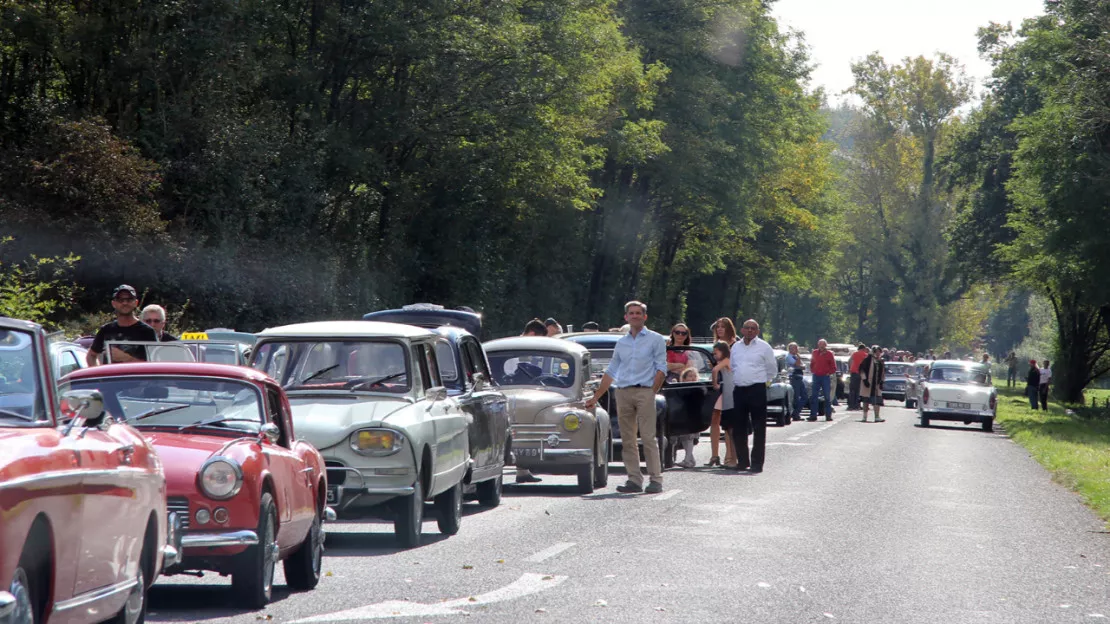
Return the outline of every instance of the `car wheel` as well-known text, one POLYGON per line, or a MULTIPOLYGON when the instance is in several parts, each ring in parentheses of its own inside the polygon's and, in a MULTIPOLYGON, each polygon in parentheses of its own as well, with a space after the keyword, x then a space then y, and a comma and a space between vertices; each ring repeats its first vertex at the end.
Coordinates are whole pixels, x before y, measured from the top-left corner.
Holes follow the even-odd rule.
POLYGON ((920 423, 921 427, 929 427, 930 422, 928 414, 926 412, 922 412, 920 418, 920 423))
POLYGON ((594 483, 596 467, 598 460, 598 455, 596 445, 592 450, 590 458, 588 463, 578 467, 577 474, 578 492, 581 494, 589 494, 593 493, 595 488, 594 483))
POLYGON ((480 505, 490 508, 497 507, 500 503, 502 499, 503 485, 503 476, 499 475, 495 478, 478 483, 476 487, 478 500, 480 505))
POLYGON ((13 623, 24 624, 34 624, 40 621, 37 609, 40 588, 32 584, 22 561, 15 571, 8 590, 14 599, 14 608, 9 621, 13 623))
POLYGON ((272 597, 273 580, 278 556, 278 549, 276 533, 277 523, 277 514, 272 495, 268 492, 263 492, 259 507, 258 544, 249 547, 239 557, 235 571, 232 575, 232 590, 244 606, 253 609, 261 609, 269 603, 272 597))
POLYGON ((284 571, 288 586, 297 590, 310 590, 316 587, 320 579, 324 549, 324 537, 322 513, 318 511, 314 513, 313 521, 303 541, 296 551, 283 562, 284 571))
POLYGON ((602 461, 595 473, 594 482, 594 486, 598 489, 607 487, 609 471, 609 464, 612 459, 612 438, 609 437, 605 445, 605 449, 602 461))
MULTIPOLYGON (((131 591, 124 606, 116 616, 109 620, 107 624, 141 624, 145 623, 146 607, 146 597, 147 589, 144 572, 140 564, 136 579, 137 585, 131 591)), ((148 555, 144 550, 143 556, 140 561, 146 562, 148 555)))
POLYGON ((395 534, 404 547, 411 548, 419 546, 421 542, 424 502, 424 495, 421 480, 421 475, 417 474, 414 486, 414 492, 407 496, 396 499, 397 508, 394 523, 395 534))
POLYGON ((910 409, 914 407, 914 403, 912 399, 907 398, 905 401, 905 405, 904 405, 906 409, 910 409))
MULTIPOLYGON (((676 446, 672 444, 669 437, 665 436, 660 436, 657 441, 662 467, 664 469, 675 467, 676 446)), ((646 462, 646 453, 645 460, 646 462)))
POLYGON ((784 411, 777 417, 776 422, 777 426, 781 427, 785 427, 790 421, 790 416, 784 411))
POLYGON ((461 524, 463 487, 461 481, 452 487, 436 496, 434 502, 437 515, 437 523, 441 533, 447 535, 454 535, 458 533, 461 524))
POLYGON ((989 432, 993 432, 993 418, 988 418, 983 420, 982 425, 983 431, 989 432))

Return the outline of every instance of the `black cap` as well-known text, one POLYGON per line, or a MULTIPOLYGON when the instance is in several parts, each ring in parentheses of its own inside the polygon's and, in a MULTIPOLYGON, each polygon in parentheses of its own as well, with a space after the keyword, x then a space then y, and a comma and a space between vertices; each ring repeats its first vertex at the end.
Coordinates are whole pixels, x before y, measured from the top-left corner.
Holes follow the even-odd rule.
POLYGON ((591 321, 585 322, 581 327, 585 330, 595 330, 599 329, 598 323, 591 321))
POLYGON ((544 321, 544 325, 547 326, 556 325, 554 326, 559 326, 559 323, 553 318, 549 318, 544 321))
POLYGON ((121 284, 114 289, 113 294, 113 298, 121 292, 127 292, 133 297, 137 298, 137 291, 131 286, 127 284, 121 284))

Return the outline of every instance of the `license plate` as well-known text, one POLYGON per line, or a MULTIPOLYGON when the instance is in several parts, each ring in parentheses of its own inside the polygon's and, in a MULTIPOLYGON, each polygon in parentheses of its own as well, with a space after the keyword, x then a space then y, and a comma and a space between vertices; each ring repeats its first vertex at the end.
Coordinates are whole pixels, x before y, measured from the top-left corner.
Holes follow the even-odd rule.
POLYGON ((522 448, 515 451, 517 455, 524 457, 540 457, 540 448, 522 448))
POLYGON ((327 491, 326 500, 328 505, 338 504, 339 500, 339 490, 338 486, 329 486, 327 491))
POLYGON ((957 402, 947 402, 947 407, 955 409, 970 409, 971 405, 969 403, 957 402))

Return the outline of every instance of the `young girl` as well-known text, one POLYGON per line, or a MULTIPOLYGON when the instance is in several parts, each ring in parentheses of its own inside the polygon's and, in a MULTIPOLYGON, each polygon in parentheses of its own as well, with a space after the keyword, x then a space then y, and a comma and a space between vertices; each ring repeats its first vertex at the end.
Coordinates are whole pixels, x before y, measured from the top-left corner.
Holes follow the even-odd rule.
MULTIPOLYGON (((732 408, 732 399, 733 379, 730 364, 730 345, 726 342, 720 341, 715 343, 713 349, 715 358, 717 362, 712 371, 712 380, 714 388, 722 391, 713 408, 710 433, 712 457, 707 465, 712 466, 721 466, 721 461, 719 455, 721 414, 723 410, 732 408)), ((734 467, 736 462, 731 433, 725 437, 726 452, 725 467, 734 467)))
MULTIPOLYGON (((678 442, 683 448, 685 455, 682 461, 676 464, 685 468, 694 468, 696 464, 693 447, 700 435, 695 433, 678 436, 678 442)), ((678 381, 682 383, 698 382, 700 379, 697 369, 693 367, 688 367, 683 370, 678 381)))

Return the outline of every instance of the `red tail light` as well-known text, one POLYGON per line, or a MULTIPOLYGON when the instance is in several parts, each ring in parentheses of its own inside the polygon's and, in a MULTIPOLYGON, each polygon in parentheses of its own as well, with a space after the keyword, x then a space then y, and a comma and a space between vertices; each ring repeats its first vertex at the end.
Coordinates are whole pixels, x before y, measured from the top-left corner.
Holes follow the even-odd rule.
POLYGON ((929 401, 929 392, 927 388, 923 390, 922 399, 922 403, 923 405, 927 405, 929 401))
POLYGON ((997 399, 997 395, 991 395, 989 402, 989 407, 991 410, 995 410, 996 408, 997 399))

